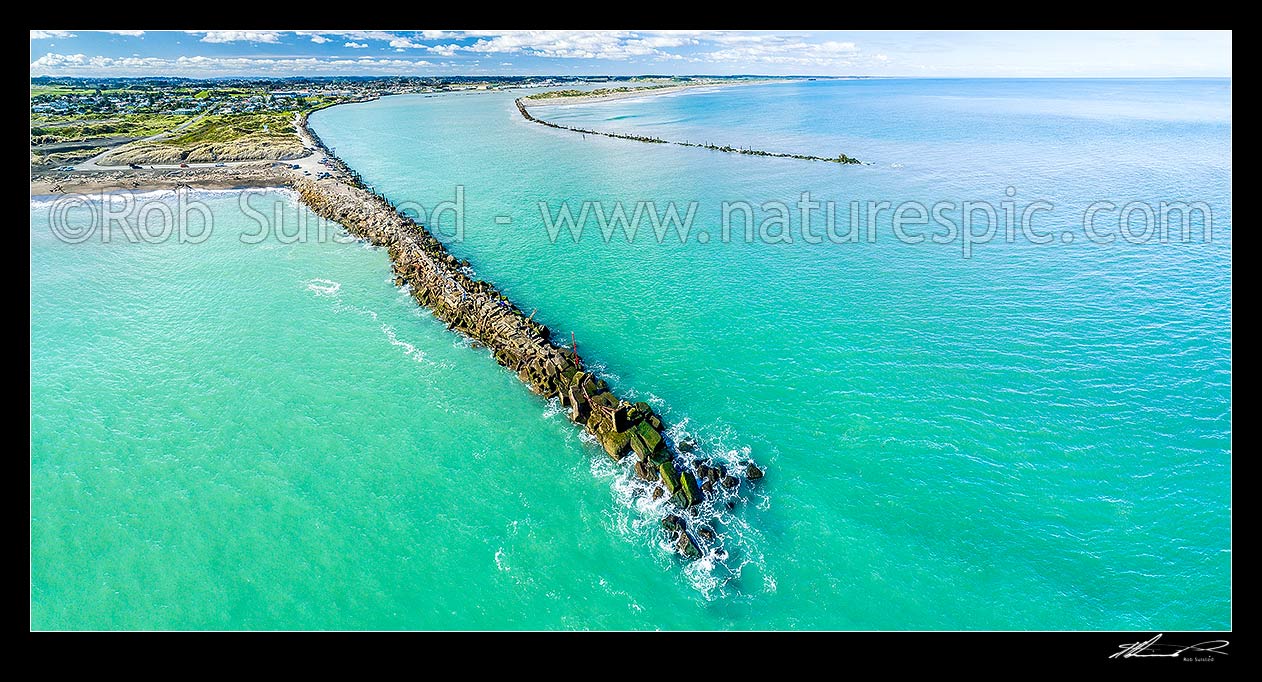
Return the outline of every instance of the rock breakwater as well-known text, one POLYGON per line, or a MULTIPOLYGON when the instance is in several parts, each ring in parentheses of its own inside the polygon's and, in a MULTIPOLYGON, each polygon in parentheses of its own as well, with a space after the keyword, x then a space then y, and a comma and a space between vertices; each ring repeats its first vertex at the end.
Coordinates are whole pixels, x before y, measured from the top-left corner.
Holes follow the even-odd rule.
POLYGON ((406 287, 413 298, 454 331, 489 349, 496 362, 514 373, 536 394, 559 402, 572 422, 584 429, 616 463, 633 456, 635 475, 644 482, 643 492, 654 500, 667 497, 677 523, 662 525, 673 548, 687 559, 697 559, 710 549, 721 555, 715 532, 692 534, 681 515, 699 516, 699 507, 723 505, 730 509, 738 489, 763 476, 762 470, 747 460, 731 466, 699 456, 687 443, 673 444, 661 418, 647 402, 626 400, 613 393, 606 381, 588 367, 574 347, 553 343, 551 330, 526 313, 489 282, 478 279, 467 261, 458 258, 423 226, 367 187, 356 173, 328 151, 316 135, 306 131, 328 157, 333 177, 318 179, 296 176, 292 184, 303 202, 317 215, 340 224, 352 234, 388 250, 397 286, 406 287))
POLYGON ((524 98, 518 98, 515 102, 519 112, 526 120, 553 128, 575 132, 656 144, 671 144, 679 146, 702 148, 720 152, 779 158, 789 158, 801 160, 821 161, 844 164, 863 164, 860 160, 842 153, 835 157, 762 151, 757 149, 681 141, 674 141, 653 137, 601 131, 562 125, 534 117, 528 110, 524 102, 524 98))

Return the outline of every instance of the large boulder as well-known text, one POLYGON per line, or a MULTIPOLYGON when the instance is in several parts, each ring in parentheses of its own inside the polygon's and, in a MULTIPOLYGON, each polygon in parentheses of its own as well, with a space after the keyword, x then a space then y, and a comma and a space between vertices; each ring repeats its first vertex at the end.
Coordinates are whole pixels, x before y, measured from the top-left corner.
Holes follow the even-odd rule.
POLYGON ((669 462, 663 462, 658 467, 661 479, 666 488, 667 492, 673 495, 680 491, 680 480, 674 469, 673 465, 669 462))
POLYGON ((631 438, 631 446, 640 460, 645 461, 649 460, 653 454, 648 448, 640 437, 635 429, 630 430, 631 438))
POLYGON ((606 452, 616 461, 620 461, 630 450, 630 444, 631 438, 630 434, 625 432, 620 433, 609 430, 598 434, 599 439, 606 452))
POLYGON ((601 405, 611 411, 618 407, 618 399, 611 393, 607 391, 602 392, 594 391, 589 388, 588 393, 594 403, 601 405))
POLYGON ((671 514, 662 519, 661 524, 663 528, 669 532, 681 532, 685 530, 686 526, 686 520, 679 516, 671 514))
POLYGON ((699 547, 687 532, 680 532, 676 545, 677 551, 687 559, 692 560, 700 559, 702 555, 699 547))
POLYGON ((684 495, 686 499, 686 506, 690 507, 699 504, 703 499, 702 493, 698 485, 696 477, 691 471, 685 471, 681 477, 681 491, 684 495))
POLYGON ((758 480, 764 477, 764 472, 751 462, 747 464, 746 471, 746 476, 750 481, 758 480))
POLYGON ((639 422, 630 432, 632 436, 632 447, 639 454, 646 458, 651 458, 655 455, 665 450, 664 440, 658 431, 645 422, 639 422))

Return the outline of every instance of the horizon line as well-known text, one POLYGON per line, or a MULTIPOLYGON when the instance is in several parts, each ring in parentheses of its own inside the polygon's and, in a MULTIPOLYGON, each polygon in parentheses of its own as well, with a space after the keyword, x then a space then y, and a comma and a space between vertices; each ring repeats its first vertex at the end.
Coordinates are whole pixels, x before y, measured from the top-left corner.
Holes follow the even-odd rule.
POLYGON ((834 80, 857 79, 954 80, 1166 80, 1231 79, 1233 75, 1165 76, 1157 75, 1141 76, 934 76, 849 74, 845 75, 785 75, 751 74, 718 75, 712 74, 641 74, 625 75, 603 74, 574 74, 566 75, 542 73, 532 74, 481 74, 463 73, 441 74, 416 74, 382 73, 383 74, 261 75, 237 74, 210 76, 146 75, 68 75, 48 74, 29 76, 31 80, 42 79, 96 79, 135 80, 160 78, 199 81, 242 79, 277 80, 303 78, 315 79, 430 78, 552 78, 560 80, 573 80, 587 78, 629 79, 636 78, 708 78, 725 79, 758 78, 783 80, 806 79, 825 79, 834 80))

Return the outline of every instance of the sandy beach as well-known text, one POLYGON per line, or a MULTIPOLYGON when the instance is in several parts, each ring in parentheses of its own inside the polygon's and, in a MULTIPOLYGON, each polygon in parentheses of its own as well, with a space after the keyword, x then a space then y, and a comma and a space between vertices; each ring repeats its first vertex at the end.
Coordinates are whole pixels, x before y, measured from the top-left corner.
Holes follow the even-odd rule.
POLYGON ((194 187, 202 189, 228 189, 289 186, 300 175, 298 171, 264 162, 254 165, 243 165, 227 167, 168 170, 131 170, 52 172, 38 172, 31 174, 31 197, 69 194, 83 194, 130 190, 143 191, 194 187))
POLYGON ((563 104, 579 104, 635 98, 661 95, 699 88, 723 87, 798 82, 794 80, 780 79, 757 79, 757 80, 723 81, 688 83, 665 87, 653 87, 649 85, 632 91, 580 96, 539 99, 524 98, 524 102, 529 106, 547 106, 563 104))

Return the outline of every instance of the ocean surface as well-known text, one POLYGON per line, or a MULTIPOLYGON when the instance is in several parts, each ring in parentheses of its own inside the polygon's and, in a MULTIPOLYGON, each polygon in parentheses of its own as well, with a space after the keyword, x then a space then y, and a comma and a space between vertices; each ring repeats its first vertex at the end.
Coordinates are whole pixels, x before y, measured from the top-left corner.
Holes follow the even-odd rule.
POLYGON ((392 285, 386 253, 322 228, 283 191, 142 195, 149 222, 196 202, 214 216, 210 233, 134 240, 117 228, 104 240, 102 204, 31 200, 31 626, 36 629, 1178 629, 1231 628, 1231 84, 1229 80, 850 80, 741 86, 597 103, 532 107, 535 116, 574 127, 776 151, 859 157, 862 166, 757 157, 573 133, 525 122, 508 92, 393 97, 314 113, 312 127, 379 191, 436 227, 453 251, 605 371, 618 391, 655 403, 679 436, 719 458, 753 457, 769 471, 719 523, 728 557, 686 564, 661 546, 660 509, 636 496, 635 483, 550 406, 392 285), (963 201, 974 201, 970 233, 986 236, 986 205, 1001 219, 1036 206, 1027 234, 952 238, 944 223, 964 225, 963 201), (851 211, 870 202, 938 208, 941 219, 896 231, 890 211, 851 211), (1202 205, 1209 212, 1159 238, 1160 202, 1202 205), (658 240, 650 218, 672 204, 693 223, 658 240), (601 233, 617 206, 642 219, 634 239, 601 233), (590 201, 582 238, 556 226, 563 207, 577 216, 590 201), (805 231, 799 205, 804 192, 822 205, 805 231), (724 234, 722 205, 749 207, 751 229, 738 211, 724 234), (825 203, 835 203, 834 233, 856 239, 826 238, 825 203), (462 225, 451 210, 431 215, 442 202, 463 203, 462 225), (1083 215, 1097 203, 1090 236, 1083 215))

